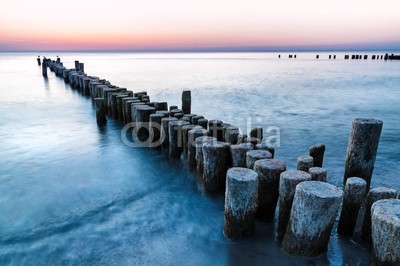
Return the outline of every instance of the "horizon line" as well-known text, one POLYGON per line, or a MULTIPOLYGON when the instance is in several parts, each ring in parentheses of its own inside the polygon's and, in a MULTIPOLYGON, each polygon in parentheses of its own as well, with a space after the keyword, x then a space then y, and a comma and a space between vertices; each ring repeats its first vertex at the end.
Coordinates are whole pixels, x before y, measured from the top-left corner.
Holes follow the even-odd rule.
POLYGON ((53 52, 74 53, 78 52, 94 53, 98 52, 102 53, 109 52, 117 52, 124 53, 122 52, 153 53, 169 53, 167 52, 177 53, 194 52, 192 53, 200 52, 198 53, 205 52, 280 52, 284 53, 297 52, 377 52, 400 51, 400 47, 398 48, 354 48, 344 49, 346 48, 336 49, 319 48, 313 49, 309 48, 303 49, 299 48, 293 49, 286 48, 276 49, 263 49, 241 48, 233 49, 225 48, 217 49, 219 48, 189 49, 58 49, 20 49, 22 50, 14 49, 7 49, 1 50, 0 48, 0 53, 21 52, 53 52))

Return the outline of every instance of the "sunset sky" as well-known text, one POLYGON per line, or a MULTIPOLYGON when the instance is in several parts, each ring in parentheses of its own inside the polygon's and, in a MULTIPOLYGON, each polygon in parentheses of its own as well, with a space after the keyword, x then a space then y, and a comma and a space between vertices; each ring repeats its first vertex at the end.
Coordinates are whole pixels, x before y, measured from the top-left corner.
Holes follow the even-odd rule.
POLYGON ((238 1, 234 0, 204 0, 200 1, 180 0, 116 0, 112 1, 76 0, 64 1, 0 0, 0 50, 189 50, 226 49, 230 50, 253 49, 365 49, 400 48, 400 2, 396 0, 338 0, 332 1, 310 0, 281 0, 277 1, 257 0, 238 1))

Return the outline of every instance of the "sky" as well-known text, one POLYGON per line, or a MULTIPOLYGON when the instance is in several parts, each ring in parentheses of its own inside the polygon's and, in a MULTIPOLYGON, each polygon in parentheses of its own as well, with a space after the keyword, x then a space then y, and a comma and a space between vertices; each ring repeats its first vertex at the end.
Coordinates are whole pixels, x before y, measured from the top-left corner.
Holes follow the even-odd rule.
POLYGON ((55 1, 45 0, 0 0, 0 50, 159 50, 247 50, 328 49, 387 49, 400 48, 400 0, 282 0, 277 1, 259 0, 192 0, 114 0, 110 1, 78 0, 55 1))

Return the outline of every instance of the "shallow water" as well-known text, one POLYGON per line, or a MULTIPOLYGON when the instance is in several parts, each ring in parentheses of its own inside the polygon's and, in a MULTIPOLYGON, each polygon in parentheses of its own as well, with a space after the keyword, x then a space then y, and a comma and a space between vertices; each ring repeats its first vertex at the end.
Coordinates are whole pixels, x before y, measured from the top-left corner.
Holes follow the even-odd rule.
MULTIPOLYGON (((343 239, 334 234, 330 242, 327 255, 314 258, 294 258, 283 253, 274 239, 274 224, 257 223, 256 235, 247 241, 233 242, 226 240, 222 234, 223 214, 223 196, 210 197, 202 195, 192 172, 188 172, 183 161, 170 161, 157 151, 128 147, 122 142, 120 134, 122 125, 110 119, 105 128, 97 128, 91 100, 79 94, 50 72, 47 80, 43 79, 35 60, 36 53, 0 53, 0 264, 22 265, 69 264, 186 264, 207 265, 280 263, 288 265, 317 264, 369 264, 369 246, 357 241, 357 235, 352 239, 343 239)), ((314 60, 314 53, 297 53, 297 59, 276 59, 277 53, 167 53, 159 54, 65 53, 60 55, 65 66, 72 67, 74 59, 84 62, 86 72, 109 80, 114 84, 135 91, 147 90, 152 101, 168 101, 170 105, 180 105, 181 90, 192 89, 192 112, 210 119, 217 118, 240 127, 246 132, 247 119, 260 120, 257 125, 279 127, 281 135, 276 157, 285 161, 290 169, 295 167, 297 157, 307 153, 310 145, 324 142, 327 147, 324 164, 328 171, 328 181, 340 186, 343 175, 346 149, 352 119, 356 117, 371 117, 383 120, 384 124, 371 187, 386 186, 400 189, 399 115, 400 111, 400 62, 365 60, 314 60)), ((48 57, 55 58, 55 54, 47 53, 48 57)))

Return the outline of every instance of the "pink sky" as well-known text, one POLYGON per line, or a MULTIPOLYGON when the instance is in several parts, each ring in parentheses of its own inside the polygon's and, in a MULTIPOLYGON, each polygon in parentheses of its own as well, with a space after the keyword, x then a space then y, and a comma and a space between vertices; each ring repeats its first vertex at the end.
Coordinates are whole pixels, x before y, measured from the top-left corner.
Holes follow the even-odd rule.
POLYGON ((242 48, 255 47, 259 48, 300 47, 322 47, 338 44, 346 44, 350 47, 362 44, 400 44, 400 17, 398 13, 400 3, 396 0, 338 0, 332 1, 310 0, 296 1, 282 0, 278 1, 254 0, 241 1, 215 0, 192 1, 174 0, 164 1, 149 0, 145 1, 117 0, 106 2, 89 0, 83 1, 72 0, 61 2, 47 0, 29 1, 2 0, 0 4, 1 11, 0 22, 0 50, 112 50, 116 49, 131 50, 195 49, 242 48))

